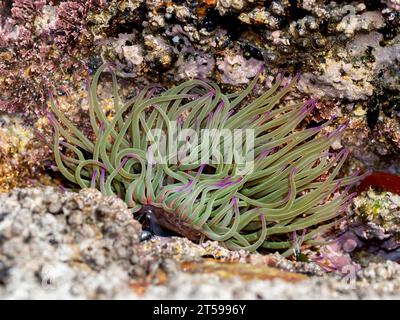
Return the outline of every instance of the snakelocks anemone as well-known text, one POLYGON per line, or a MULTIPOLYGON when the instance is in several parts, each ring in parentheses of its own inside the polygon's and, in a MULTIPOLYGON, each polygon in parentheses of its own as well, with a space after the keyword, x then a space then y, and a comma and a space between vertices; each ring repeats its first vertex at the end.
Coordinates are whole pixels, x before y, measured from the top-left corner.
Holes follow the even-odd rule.
POLYGON ((248 98, 258 80, 257 75, 246 89, 238 93, 224 94, 215 83, 204 80, 190 80, 167 90, 156 86, 146 87, 133 98, 124 101, 119 97, 116 74, 111 64, 105 64, 98 69, 88 87, 89 112, 94 138, 90 139, 68 120, 58 107, 54 98, 50 94, 50 106, 53 113, 48 115, 55 132, 53 151, 58 169, 68 180, 82 188, 96 188, 106 195, 118 195, 136 213, 152 206, 157 223, 195 241, 215 240, 229 248, 253 251, 261 248, 283 251, 286 256, 294 253, 300 244, 316 244, 315 237, 336 225, 346 217, 346 210, 353 196, 348 190, 363 177, 356 175, 340 178, 338 174, 348 154, 345 149, 335 153, 330 152, 330 145, 345 131, 346 125, 342 125, 333 132, 327 133, 325 129, 331 121, 317 127, 295 130, 299 123, 311 112, 315 105, 314 100, 298 103, 289 99, 282 101, 294 85, 297 79, 282 87, 282 76, 270 89, 256 99, 248 98), (97 91, 100 76, 106 69, 111 73, 115 114, 111 117, 106 116, 100 104, 97 91))

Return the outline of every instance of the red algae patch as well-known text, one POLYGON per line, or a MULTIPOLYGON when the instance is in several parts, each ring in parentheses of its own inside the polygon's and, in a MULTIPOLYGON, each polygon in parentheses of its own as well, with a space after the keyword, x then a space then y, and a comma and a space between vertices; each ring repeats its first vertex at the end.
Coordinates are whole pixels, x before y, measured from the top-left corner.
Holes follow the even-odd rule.
POLYGON ((395 193, 400 195, 400 176, 385 172, 373 172, 373 173, 364 178, 361 182, 358 188, 358 192, 366 191, 370 187, 379 191, 385 191, 395 193))

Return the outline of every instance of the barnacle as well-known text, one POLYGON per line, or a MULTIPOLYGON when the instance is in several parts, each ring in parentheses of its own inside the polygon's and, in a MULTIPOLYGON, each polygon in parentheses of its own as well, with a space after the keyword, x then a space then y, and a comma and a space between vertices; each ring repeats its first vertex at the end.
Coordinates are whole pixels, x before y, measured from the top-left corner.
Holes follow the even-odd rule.
MULTIPOLYGON (((109 63, 99 68, 89 84, 90 121, 96 138, 89 139, 60 112, 52 95, 50 106, 56 117, 49 113, 49 119, 55 130, 53 151, 56 163, 60 171, 68 180, 82 188, 93 187, 108 195, 116 194, 124 200, 134 213, 152 205, 160 224, 194 240, 212 239, 220 242, 230 249, 244 249, 252 251, 262 248, 285 251, 286 255, 292 254, 301 243, 315 244, 315 236, 327 230, 346 217, 344 213, 353 196, 349 190, 361 177, 356 174, 339 179, 338 174, 348 154, 347 149, 334 153, 329 152, 330 145, 345 129, 346 125, 341 126, 332 133, 324 133, 331 120, 320 126, 296 131, 297 125, 311 112, 316 102, 312 100, 302 104, 290 100, 280 103, 283 97, 291 90, 296 80, 283 87, 281 76, 267 92, 252 100, 247 97, 257 83, 258 76, 240 93, 224 94, 216 84, 205 80, 190 80, 167 90, 154 86, 147 87, 133 98, 123 102, 119 99, 116 74, 109 63), (234 157, 227 161, 212 161, 208 158, 197 161, 159 161, 162 157, 159 149, 153 149, 153 155, 149 160, 149 151, 154 143, 161 141, 161 136, 152 133, 157 129, 172 133, 171 121, 176 121, 180 129, 190 129, 200 136, 203 129, 209 129, 212 142, 221 138, 218 134, 224 130, 235 133, 237 129, 252 130, 254 140, 252 170, 243 170, 243 164, 234 157), (97 91, 100 75, 107 67, 112 76, 115 114, 110 120, 102 111, 97 91)), ((189 153, 197 154, 211 147, 201 142, 190 144, 189 153)), ((246 141, 234 134, 232 139, 244 148, 246 141)), ((177 140, 177 135, 167 135, 167 145, 177 140)), ((189 141, 180 141, 179 147, 189 141)))

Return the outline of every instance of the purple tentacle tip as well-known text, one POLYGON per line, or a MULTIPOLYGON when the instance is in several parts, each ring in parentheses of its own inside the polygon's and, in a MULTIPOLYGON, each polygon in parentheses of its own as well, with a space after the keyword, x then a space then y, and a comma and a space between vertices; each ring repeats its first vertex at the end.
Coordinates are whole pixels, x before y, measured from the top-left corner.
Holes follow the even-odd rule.
POLYGON ((233 196, 231 201, 232 205, 237 207, 238 205, 238 201, 237 197, 233 196))
POLYGON ((96 180, 98 175, 98 170, 94 170, 92 174, 91 184, 91 188, 95 188, 96 184, 96 180))
POLYGON ((263 113, 263 117, 266 118, 268 118, 270 116, 271 112, 272 111, 267 111, 263 113))
POLYGON ((215 90, 214 89, 210 89, 210 90, 206 95, 206 96, 210 96, 211 97, 215 95, 215 90))
POLYGON ((347 185, 344 191, 345 194, 349 192, 352 186, 350 183, 349 185, 347 185))
POLYGON ((107 68, 112 72, 114 72, 116 69, 117 68, 117 64, 114 62, 107 62, 107 68))
MULTIPOLYGON (((191 187, 194 181, 192 180, 189 181, 189 182, 178 188, 175 190, 179 193, 180 192, 182 192, 191 187)), ((191 190, 190 191, 191 193, 191 190)))
POLYGON ((207 124, 211 124, 210 123, 214 115, 214 113, 212 112, 210 112, 207 119, 207 124))
POLYGON ((127 155, 127 156, 124 157, 119 166, 119 168, 120 168, 124 167, 126 163, 131 157, 127 155))
POLYGON ((303 108, 302 109, 302 113, 304 113, 308 114, 312 112, 316 106, 316 101, 313 99, 309 99, 311 100, 306 101, 306 103, 305 103, 303 108))
POLYGON ((216 113, 220 112, 224 107, 225 105, 224 101, 221 101, 217 108, 215 112, 216 113))
POLYGON ((336 138, 340 136, 347 127, 347 124, 344 124, 340 126, 336 129, 330 133, 329 133, 327 137, 330 138, 336 138))
POLYGON ((102 121, 99 126, 99 129, 101 133, 103 133, 105 128, 105 126, 104 121, 102 121))
POLYGON ((342 182, 342 179, 339 179, 335 185, 332 191, 334 193, 339 189, 342 182))
POLYGON ((301 242, 305 241, 304 240, 304 239, 307 229, 305 229, 307 228, 303 229, 302 233, 301 242))
POLYGON ((265 150, 262 150, 259 155, 259 159, 262 159, 266 157, 271 153, 273 149, 269 149, 265 150))
POLYGON ((47 111, 46 114, 47 117, 50 123, 50 124, 55 125, 57 124, 57 122, 53 114, 47 111))
POLYGON ((310 102, 310 112, 315 109, 317 104, 317 100, 315 99, 311 99, 310 102))
POLYGON ((183 117, 180 115, 179 117, 178 115, 177 121, 177 125, 182 125, 184 120, 183 121, 183 117))
POLYGON ((216 183, 215 186, 221 188, 225 188, 231 185, 231 182, 224 182, 226 183, 218 182, 220 183, 216 183))
POLYGON ((223 188, 229 187, 238 183, 242 181, 243 179, 243 177, 241 176, 235 181, 226 181, 225 179, 222 181, 216 184, 220 187, 223 188))
POLYGON ((231 176, 229 176, 225 177, 225 178, 220 181, 222 182, 226 182, 232 178, 231 176))

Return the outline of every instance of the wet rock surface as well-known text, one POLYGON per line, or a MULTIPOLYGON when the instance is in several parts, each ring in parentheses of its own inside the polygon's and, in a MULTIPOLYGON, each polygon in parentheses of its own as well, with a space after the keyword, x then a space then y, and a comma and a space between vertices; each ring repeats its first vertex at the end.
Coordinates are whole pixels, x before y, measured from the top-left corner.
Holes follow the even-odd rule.
POLYGON ((359 269, 348 268, 346 273, 328 273, 315 262, 298 262, 286 259, 277 254, 251 254, 245 251, 230 251, 209 240, 202 244, 196 244, 184 238, 154 237, 147 241, 140 242, 141 227, 121 200, 115 197, 107 197, 94 190, 86 189, 78 193, 68 192, 62 193, 52 188, 33 188, 29 189, 16 189, 11 192, 0 194, 0 298, 37 299, 41 298, 52 299, 103 299, 107 298, 118 299, 187 299, 264 299, 268 298, 293 299, 329 299, 400 298, 400 265, 392 261, 371 262, 359 269))

